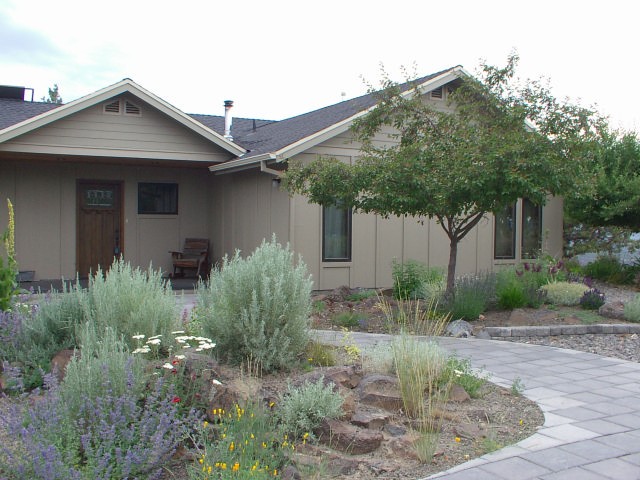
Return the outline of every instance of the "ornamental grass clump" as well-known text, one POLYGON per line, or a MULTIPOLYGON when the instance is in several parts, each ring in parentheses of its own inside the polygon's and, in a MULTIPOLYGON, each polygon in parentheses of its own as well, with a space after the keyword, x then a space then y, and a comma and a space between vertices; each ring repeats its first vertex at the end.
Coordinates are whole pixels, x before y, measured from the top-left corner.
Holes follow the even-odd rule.
POLYGON ((441 308, 451 311, 451 318, 457 319, 476 320, 479 315, 485 311, 494 299, 496 287, 496 276, 492 273, 483 273, 475 275, 468 275, 457 278, 455 282, 453 297, 448 299, 441 308))
POLYGON ((205 335, 215 339, 219 354, 233 363, 240 364, 248 357, 260 363, 264 372, 288 369, 298 361, 309 340, 309 316, 311 309, 311 294, 312 282, 301 259, 295 262, 290 247, 282 247, 274 238, 269 242, 264 241, 247 259, 242 258, 237 250, 232 258, 225 257, 221 268, 212 271, 208 285, 198 285, 199 301, 197 309, 205 335))
POLYGON ((569 306, 578 305, 585 292, 590 288, 582 283, 560 282, 553 282, 541 287, 541 289, 545 294, 548 302, 555 305, 560 305, 569 306))

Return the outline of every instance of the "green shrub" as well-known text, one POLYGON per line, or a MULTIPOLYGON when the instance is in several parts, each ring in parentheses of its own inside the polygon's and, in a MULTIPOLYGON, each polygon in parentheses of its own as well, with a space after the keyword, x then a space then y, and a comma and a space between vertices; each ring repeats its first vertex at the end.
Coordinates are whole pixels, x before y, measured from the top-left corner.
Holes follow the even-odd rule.
POLYGON ((415 298, 420 295, 422 286, 426 283, 437 283, 443 280, 443 273, 441 269, 428 267, 423 263, 413 260, 409 260, 403 263, 399 263, 394 260, 392 264, 393 290, 393 294, 394 298, 403 300, 415 298))
POLYGON ((279 478, 284 467, 291 462, 289 458, 295 450, 295 445, 289 438, 279 434, 275 416, 258 404, 251 404, 243 408, 237 405, 230 412, 215 408, 214 413, 217 417, 215 424, 204 423, 195 435, 198 453, 198 462, 188 462, 189 480, 236 479, 251 479, 255 480, 279 478))
POLYGON ((86 322, 79 330, 80 356, 72 358, 66 368, 66 373, 63 381, 60 385, 60 394, 66 406, 66 411, 73 416, 78 413, 83 402, 88 399, 91 401, 109 395, 120 396, 127 392, 131 393, 136 397, 141 396, 145 383, 145 378, 143 374, 143 363, 141 359, 130 354, 125 342, 112 328, 108 327, 98 330, 92 322, 86 322))
POLYGON ((597 288, 592 288, 586 291, 585 291, 579 302, 582 308, 588 310, 598 310, 605 302, 605 294, 596 289, 597 288))
POLYGON ((364 315, 353 312, 340 312, 332 317, 332 323, 337 326, 347 328, 354 328, 360 326, 360 323, 364 321, 365 317, 364 315))
POLYGON ((325 384, 323 376, 315 382, 307 382, 299 387, 293 387, 289 384, 285 393, 281 397, 277 414, 284 432, 293 435, 293 438, 301 438, 304 434, 308 434, 318 427, 323 419, 339 418, 343 413, 342 406, 344 401, 343 397, 335 391, 332 383, 325 384))
POLYGON ((521 308, 527 305, 527 297, 524 284, 518 280, 514 269, 505 269, 499 271, 497 275, 496 290, 497 302, 499 307, 505 309, 509 310, 517 308, 521 308))
POLYGON ((578 305, 583 295, 590 288, 585 285, 580 283, 564 282, 555 282, 542 286, 541 288, 546 294, 547 301, 555 305, 563 305, 567 306, 578 305))
POLYGON ((636 295, 631 301, 627 302, 624 306, 624 318, 629 321, 634 322, 640 322, 640 295, 636 295))
POLYGON ((361 349, 360 356, 362 365, 362 369, 365 374, 373 373, 390 374, 394 374, 395 372, 393 352, 390 344, 386 342, 382 342, 374 345, 364 347, 361 349))
POLYGON ((622 264, 617 258, 610 256, 604 256, 596 259, 583 267, 583 271, 585 276, 606 282, 617 284, 632 284, 636 273, 634 268, 630 266, 622 264))
POLYGON ((496 284, 496 275, 491 273, 465 276, 456 279, 453 298, 446 303, 445 308, 451 312, 451 317, 457 319, 476 320, 480 314, 486 310, 493 300, 495 296, 496 284))
POLYGON ((332 366, 336 365, 335 353, 334 352, 333 347, 319 343, 315 341, 310 341, 306 348, 306 357, 309 364, 324 367, 332 366))
POLYGON ((362 291, 357 291, 345 297, 345 301, 359 302, 375 296, 377 294, 375 290, 360 290, 362 291))
POLYGON ((475 398, 479 398, 481 395, 481 390, 487 381, 487 375, 479 375, 474 372, 468 359, 461 359, 452 355, 447 361, 445 379, 452 379, 453 383, 457 384, 463 387, 470 397, 475 398))
POLYGON ((294 265, 293 254, 288 247, 284 248, 273 237, 271 242, 264 241, 249 258, 243 259, 238 251, 231 259, 225 257, 221 269, 212 271, 208 285, 199 287, 199 310, 202 320, 204 333, 216 342, 220 354, 232 362, 241 363, 246 357, 259 361, 266 372, 290 368, 307 346, 312 282, 301 259, 294 265))
POLYGON ((176 330, 178 323, 178 311, 175 297, 166 280, 162 279, 161 272, 153 270, 150 266, 146 271, 139 268, 134 268, 119 258, 105 274, 99 269, 90 279, 87 304, 85 310, 85 318, 94 322, 98 331, 109 327, 122 336, 130 349, 136 348, 132 336, 136 334, 143 334, 149 337, 158 335, 169 336, 172 330, 176 330))

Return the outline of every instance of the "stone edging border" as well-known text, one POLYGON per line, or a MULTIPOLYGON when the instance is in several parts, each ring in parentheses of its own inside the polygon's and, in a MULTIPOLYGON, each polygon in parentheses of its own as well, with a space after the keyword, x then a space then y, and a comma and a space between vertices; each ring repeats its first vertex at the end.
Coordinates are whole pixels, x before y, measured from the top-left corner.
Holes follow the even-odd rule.
POLYGON ((561 325, 539 326, 499 327, 486 327, 482 330, 492 338, 515 337, 537 337, 567 335, 602 334, 640 334, 640 324, 593 324, 591 325, 561 325))

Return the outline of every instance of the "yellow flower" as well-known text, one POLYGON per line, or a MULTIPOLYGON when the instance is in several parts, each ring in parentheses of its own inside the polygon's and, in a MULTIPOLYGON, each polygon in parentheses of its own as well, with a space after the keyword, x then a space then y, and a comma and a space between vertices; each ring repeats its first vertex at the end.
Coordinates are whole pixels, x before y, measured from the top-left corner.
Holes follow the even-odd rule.
POLYGON ((204 459, 202 458, 201 458, 198 460, 200 464, 203 464, 204 463, 204 459))
POLYGON ((250 436, 251 439, 255 439, 255 437, 253 433, 251 433, 250 436))
POLYGON ((229 446, 229 451, 232 452, 233 452, 235 448, 235 444, 236 443, 232 442, 231 443, 229 446))
POLYGON ((524 422, 522 421, 524 420, 520 419, 519 424, 522 426, 524 422))
POLYGON ((209 422, 205 420, 203 423, 203 427, 206 428, 208 427, 209 423, 209 422))
POLYGON ((210 466, 208 466, 207 473, 210 474, 212 473, 212 467, 210 466))
POLYGON ((233 471, 238 471, 240 467, 240 464, 237 462, 235 462, 232 468, 233 471))
POLYGON ((458 443, 462 440, 461 439, 460 437, 455 437, 455 439, 454 439, 456 443, 458 443))

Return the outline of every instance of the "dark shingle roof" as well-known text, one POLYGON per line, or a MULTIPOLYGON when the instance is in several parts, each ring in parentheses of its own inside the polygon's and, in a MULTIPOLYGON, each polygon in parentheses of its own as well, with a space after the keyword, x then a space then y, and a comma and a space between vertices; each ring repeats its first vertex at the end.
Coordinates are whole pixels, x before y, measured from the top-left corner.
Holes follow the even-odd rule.
MULTIPOLYGON (((238 118, 233 118, 232 133, 234 142, 248 150, 244 157, 251 157, 266 153, 273 153, 334 125, 374 106, 379 98, 373 92, 365 95, 348 100, 310 112, 279 121, 238 118)), ((60 106, 56 104, 5 99, 0 99, 0 130, 60 106)), ((191 118, 220 134, 224 135, 224 116, 189 114, 191 118)), ((416 83, 423 83, 440 75, 452 69, 448 69, 417 79, 416 83)), ((403 90, 410 88, 414 83, 402 85, 403 90)))
POLYGON ((20 100, 0 98, 0 130, 16 124, 58 107, 62 105, 59 104, 48 103, 40 102, 27 102, 20 100))

